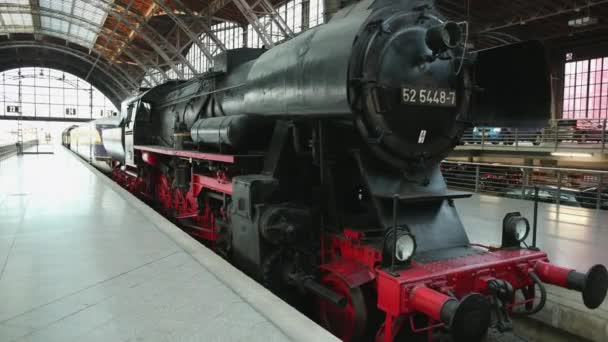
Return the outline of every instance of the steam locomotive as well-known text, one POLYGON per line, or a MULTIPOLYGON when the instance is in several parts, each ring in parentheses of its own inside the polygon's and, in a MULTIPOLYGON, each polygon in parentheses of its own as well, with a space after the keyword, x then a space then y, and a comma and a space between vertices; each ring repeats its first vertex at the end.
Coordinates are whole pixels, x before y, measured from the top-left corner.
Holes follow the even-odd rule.
POLYGON ((596 309, 605 298, 608 281, 606 267, 596 264, 586 274, 554 265, 539 248, 522 246, 531 227, 527 219, 513 212, 505 217, 501 248, 470 243, 456 210, 455 200, 470 195, 448 190, 438 164, 459 142, 464 129, 473 123, 501 126, 533 125, 548 119, 550 103, 549 77, 543 47, 535 41, 475 52, 467 51, 467 24, 447 21, 430 1, 363 0, 341 10, 331 20, 269 50, 245 48, 230 50, 217 56, 210 71, 189 81, 172 81, 146 91, 124 102, 116 126, 101 129, 103 146, 111 159, 112 177, 125 188, 154 205, 216 251, 290 303, 312 313, 319 323, 344 341, 389 341, 447 335, 458 341, 482 340, 490 326, 504 332, 510 329, 510 315, 539 312, 545 300, 544 282, 582 292, 584 304, 596 309))

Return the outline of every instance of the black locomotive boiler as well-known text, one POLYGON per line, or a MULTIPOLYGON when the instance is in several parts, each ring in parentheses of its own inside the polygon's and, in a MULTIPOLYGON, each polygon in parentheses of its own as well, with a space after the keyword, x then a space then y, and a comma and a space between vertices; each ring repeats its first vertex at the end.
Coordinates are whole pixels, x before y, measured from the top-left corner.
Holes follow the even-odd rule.
POLYGON ((467 50, 467 24, 446 21, 430 1, 365 0, 340 10, 331 20, 269 50, 242 48, 219 54, 211 71, 188 81, 172 81, 146 91, 122 103, 120 124, 102 131, 103 145, 112 158, 113 178, 130 191, 153 204, 194 235, 290 303, 308 310, 323 326, 345 341, 391 341, 446 333, 460 341, 481 340, 490 326, 506 332, 510 327, 509 315, 516 311, 526 314, 540 310, 546 294, 541 290, 540 304, 535 304, 535 289, 549 283, 580 291, 587 306, 594 309, 603 302, 608 284, 606 267, 597 265, 584 274, 550 264, 544 251, 520 246, 528 228, 526 218, 512 214, 505 221, 502 246, 497 248, 470 243, 457 213, 455 200, 470 195, 447 190, 438 164, 458 143, 465 127, 473 123, 516 126, 542 123, 549 114, 550 94, 549 79, 543 47, 535 41, 472 53, 467 50))

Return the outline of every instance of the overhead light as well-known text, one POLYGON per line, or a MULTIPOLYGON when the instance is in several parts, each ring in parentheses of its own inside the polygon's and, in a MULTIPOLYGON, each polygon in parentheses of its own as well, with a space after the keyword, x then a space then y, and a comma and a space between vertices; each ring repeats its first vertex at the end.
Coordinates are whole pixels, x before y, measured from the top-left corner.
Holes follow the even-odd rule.
POLYGON ((598 21, 597 17, 586 16, 584 17, 573 19, 568 21, 568 26, 577 28, 589 26, 594 25, 598 23, 598 21))
POLYGON ((551 155, 557 157, 570 157, 577 158, 575 157, 582 158, 588 158, 593 157, 593 154, 591 153, 585 153, 567 152, 551 152, 551 155))

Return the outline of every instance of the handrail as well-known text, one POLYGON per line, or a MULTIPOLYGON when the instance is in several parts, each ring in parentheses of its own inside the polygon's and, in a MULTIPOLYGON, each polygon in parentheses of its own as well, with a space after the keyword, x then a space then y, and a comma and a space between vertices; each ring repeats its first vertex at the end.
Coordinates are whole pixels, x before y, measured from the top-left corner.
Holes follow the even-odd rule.
POLYGON ((456 150, 486 150, 486 147, 494 146, 491 150, 529 151, 531 146, 525 146, 526 143, 534 146, 531 150, 545 152, 557 152, 563 149, 572 150, 584 150, 593 152, 606 153, 606 147, 608 140, 608 119, 568 119, 548 120, 546 127, 523 128, 479 126, 465 130, 461 140, 464 146, 458 146, 456 150), (495 145, 504 145, 502 148, 495 145))
POLYGON ((608 174, 608 171, 602 170, 571 168, 548 167, 538 166, 515 165, 494 163, 487 163, 465 162, 449 160, 445 160, 441 162, 448 164, 467 165, 478 166, 493 167, 497 167, 512 168, 531 169, 538 170, 555 171, 576 172, 587 173, 608 174))
POLYGON ((540 188, 545 192, 541 201, 555 203, 559 208, 561 204, 565 205, 608 210, 608 171, 602 170, 533 166, 467 162, 445 160, 441 164, 442 172, 447 185, 451 188, 479 193, 493 194, 499 196, 531 200, 529 189, 540 188))

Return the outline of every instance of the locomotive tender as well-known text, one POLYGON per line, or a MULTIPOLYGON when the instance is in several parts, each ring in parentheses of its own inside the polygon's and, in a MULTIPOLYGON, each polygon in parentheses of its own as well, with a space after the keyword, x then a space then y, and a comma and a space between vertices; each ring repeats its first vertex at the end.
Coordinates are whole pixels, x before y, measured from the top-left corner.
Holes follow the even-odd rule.
POLYGON ((580 291, 587 306, 596 309, 605 299, 608 277, 605 266, 595 265, 585 274, 550 264, 546 254, 534 247, 520 247, 530 228, 526 219, 513 212, 505 217, 502 247, 483 246, 470 243, 457 213, 454 200, 470 195, 448 190, 439 170, 439 162, 456 146, 465 127, 472 123, 516 126, 543 122, 549 114, 549 78, 542 45, 530 42, 473 53, 467 50, 467 23, 447 22, 430 1, 364 0, 341 10, 331 20, 267 51, 260 49, 235 49, 218 56, 211 71, 188 81, 171 81, 123 102, 119 124, 102 130, 103 145, 111 157, 112 177, 130 191, 153 204, 194 235, 290 303, 311 312, 320 324, 345 341, 373 340, 390 341, 448 333, 457 341, 481 340, 490 326, 502 331, 509 330, 511 313, 529 314, 541 310, 546 294, 543 282, 580 291), (541 290, 540 301, 534 302, 537 288, 541 290))

